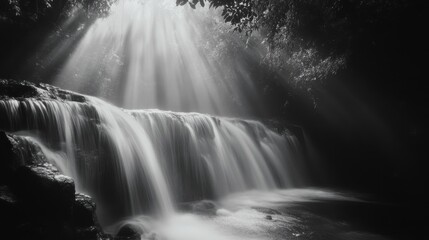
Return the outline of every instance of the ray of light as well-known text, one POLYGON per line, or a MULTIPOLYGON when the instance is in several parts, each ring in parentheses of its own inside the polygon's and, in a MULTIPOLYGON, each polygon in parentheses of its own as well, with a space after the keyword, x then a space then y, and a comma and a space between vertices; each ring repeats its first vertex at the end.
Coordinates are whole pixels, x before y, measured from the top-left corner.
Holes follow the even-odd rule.
MULTIPOLYGON (((56 77, 54 84, 69 89, 101 97, 125 108, 157 108, 167 110, 191 112, 192 111, 215 114, 230 115, 245 114, 254 109, 258 98, 253 84, 245 70, 245 63, 241 61, 226 61, 210 53, 216 52, 211 48, 219 44, 215 30, 226 30, 218 28, 222 24, 218 12, 208 8, 192 9, 175 6, 175 1, 167 0, 123 0, 112 6, 111 13, 108 17, 98 20, 89 28, 56 77)), ((242 45, 243 50, 245 42, 238 39, 237 34, 231 34, 232 43, 242 45)))

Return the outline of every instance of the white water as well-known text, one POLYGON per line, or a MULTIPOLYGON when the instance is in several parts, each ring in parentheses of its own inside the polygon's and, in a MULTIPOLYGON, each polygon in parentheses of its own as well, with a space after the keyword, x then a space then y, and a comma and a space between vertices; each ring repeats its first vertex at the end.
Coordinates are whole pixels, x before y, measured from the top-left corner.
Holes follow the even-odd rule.
POLYGON ((310 212, 300 215, 289 214, 293 206, 299 206, 307 203, 332 200, 353 202, 358 200, 352 196, 334 192, 315 189, 287 189, 289 190, 253 191, 234 194, 222 199, 216 203, 218 207, 214 216, 186 213, 176 213, 165 219, 155 219, 144 216, 136 216, 111 226, 109 230, 113 233, 126 224, 132 225, 143 232, 142 239, 195 240, 205 239, 212 240, 269 240, 302 239, 306 240, 315 239, 326 239, 349 240, 369 239, 384 240, 381 236, 355 230, 350 231, 344 223, 316 215, 310 212), (310 222, 317 218, 316 223, 310 222), (308 222, 314 225, 309 226, 308 222), (316 231, 310 227, 317 229, 316 231))
POLYGON ((292 186, 299 177, 292 178, 294 170, 292 163, 297 145, 295 138, 288 133, 281 135, 269 129, 259 122, 217 117, 195 113, 177 113, 155 110, 125 111, 96 98, 87 97, 87 102, 83 103, 70 101, 25 99, 26 100, 0 100, 0 114, 7 117, 7 130, 12 131, 24 130, 36 139, 48 157, 58 168, 74 177, 78 190, 91 194, 100 204, 103 212, 116 211, 110 219, 122 216, 131 216, 151 212, 165 215, 172 212, 176 203, 207 198, 218 199, 232 193, 255 189, 267 190, 292 186))

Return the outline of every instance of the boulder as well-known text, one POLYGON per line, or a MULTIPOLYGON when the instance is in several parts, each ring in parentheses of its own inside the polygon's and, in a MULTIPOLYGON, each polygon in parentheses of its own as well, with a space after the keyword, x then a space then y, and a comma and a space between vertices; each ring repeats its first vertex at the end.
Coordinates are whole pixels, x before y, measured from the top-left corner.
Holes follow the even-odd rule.
POLYGON ((97 227, 93 226, 89 226, 91 227, 81 228, 77 228, 76 231, 75 239, 80 240, 95 240, 99 239, 100 231, 97 227))
POLYGON ((7 228, 11 226, 16 225, 20 219, 22 214, 20 210, 20 208, 18 200, 16 197, 10 190, 7 186, 0 186, 0 228, 7 228))
POLYGON ((92 200, 92 198, 84 194, 80 193, 76 193, 75 198, 75 200, 73 210, 73 221, 75 226, 79 228, 87 228, 100 225, 98 223, 98 221, 95 213, 96 209, 96 205, 92 200))
POLYGON ((95 213, 96 205, 89 196, 83 194, 75 193, 75 186, 72 178, 62 175, 53 165, 49 163, 38 145, 28 141, 24 138, 0 132, 0 234, 0 239, 26 239, 55 240, 59 239, 66 240, 84 240, 113 239, 113 237, 102 232, 95 213))
POLYGON ((72 178, 56 173, 44 166, 21 166, 15 172, 12 183, 11 182, 12 189, 17 196, 22 199, 23 203, 29 211, 37 215, 48 216, 53 218, 68 219, 71 217, 73 205, 75 200, 75 186, 72 178))
POLYGON ((126 224, 122 226, 116 235, 115 240, 140 240, 143 233, 142 229, 134 225, 130 224, 126 224))
POLYGON ((12 174, 13 169, 16 161, 15 160, 15 155, 13 151, 13 146, 11 142, 11 139, 7 136, 5 132, 0 131, 0 156, 1 154, 0 163, 0 184, 7 184, 12 174))

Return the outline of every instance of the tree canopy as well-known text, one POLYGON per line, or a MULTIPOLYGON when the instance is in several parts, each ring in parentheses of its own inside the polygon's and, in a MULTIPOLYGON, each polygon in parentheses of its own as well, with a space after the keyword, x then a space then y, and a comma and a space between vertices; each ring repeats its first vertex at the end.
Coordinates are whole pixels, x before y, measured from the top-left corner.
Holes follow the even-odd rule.
MULTIPOLYGON (((406 18, 407 9, 412 8, 416 9, 421 8, 417 1, 394 0, 253 0, 175 0, 178 6, 188 5, 192 8, 203 7, 219 8, 224 21, 230 24, 234 30, 248 36, 256 32, 262 37, 262 43, 267 46, 268 51, 263 59, 264 63, 285 75, 296 85, 308 88, 308 83, 317 80, 322 80, 334 75, 341 69, 348 65, 351 56, 370 52, 374 46, 379 46, 387 41, 391 41, 395 30, 390 26, 398 24, 398 19, 406 18)), ((110 5, 116 0, 9 0, 0 2, 0 21, 22 21, 22 19, 35 21, 49 11, 64 14, 69 13, 74 7, 78 7, 86 11, 88 15, 100 16, 108 13, 110 5)))
POLYGON ((115 0, 6 0, 0 2, 0 23, 5 21, 14 23, 19 22, 37 21, 49 12, 55 12, 55 15, 65 15, 70 14, 76 6, 86 11, 89 16, 102 16, 108 13, 110 6, 115 0))
POLYGON ((334 75, 341 69, 350 66, 350 61, 359 62, 356 66, 375 64, 378 58, 388 58, 392 52, 380 52, 383 44, 395 42, 400 45, 407 36, 399 34, 396 31, 403 26, 402 20, 412 23, 416 10, 424 8, 420 1, 390 0, 252 0, 176 0, 177 5, 189 4, 192 8, 209 5, 209 7, 220 8, 224 21, 231 24, 234 30, 249 35, 256 31, 261 34, 269 50, 264 59, 266 63, 290 78, 295 84, 308 88, 308 83, 314 80, 322 80, 334 75))

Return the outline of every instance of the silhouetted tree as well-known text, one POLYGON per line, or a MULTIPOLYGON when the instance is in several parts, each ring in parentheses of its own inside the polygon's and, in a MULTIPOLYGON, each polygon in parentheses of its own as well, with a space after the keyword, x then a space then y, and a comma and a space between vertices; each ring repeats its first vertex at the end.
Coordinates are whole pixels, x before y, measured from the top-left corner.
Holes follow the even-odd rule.
POLYGON ((0 22, 13 22, 11 23, 31 21, 34 22, 39 20, 41 16, 45 16, 49 11, 55 15, 71 14, 74 8, 80 8, 86 11, 89 16, 103 16, 109 11, 110 5, 116 0, 4 0, 0 2, 0 22))

